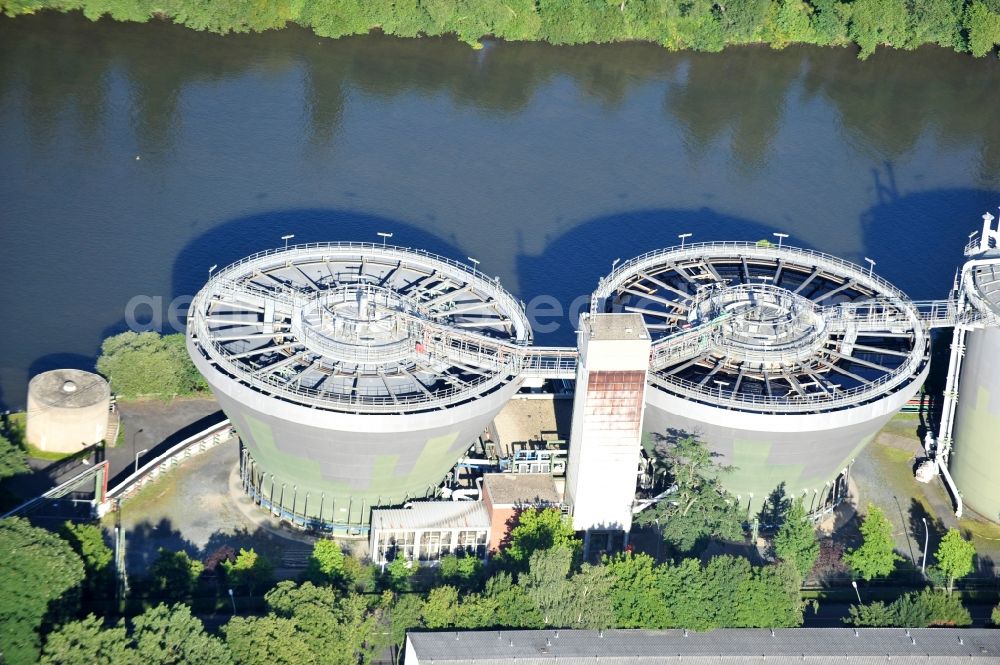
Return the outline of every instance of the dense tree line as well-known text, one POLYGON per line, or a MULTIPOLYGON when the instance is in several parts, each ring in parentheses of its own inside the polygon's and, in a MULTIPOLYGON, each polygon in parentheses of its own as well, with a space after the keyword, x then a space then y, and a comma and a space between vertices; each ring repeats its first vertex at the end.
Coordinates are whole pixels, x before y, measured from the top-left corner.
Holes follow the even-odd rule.
POLYGON ((236 0, 28 0, 0 0, 0 9, 10 16, 46 9, 81 10, 91 20, 106 16, 122 21, 145 21, 159 17, 199 30, 222 33, 276 30, 291 22, 313 29, 317 35, 332 37, 367 33, 373 29, 403 37, 452 34, 471 44, 488 35, 514 41, 545 41, 556 44, 603 43, 629 41, 654 42, 672 50, 689 49, 716 52, 728 45, 769 44, 779 49, 793 42, 823 45, 857 45, 864 59, 880 45, 911 49, 924 44, 934 44, 983 56, 1000 43, 1000 0, 705 0, 421 0, 402 2, 354 0, 279 0, 249 3, 236 0))
POLYGON ((96 363, 97 370, 108 379, 114 392, 126 399, 153 397, 168 399, 178 396, 188 396, 207 391, 207 385, 187 354, 184 335, 180 333, 162 336, 154 332, 126 332, 108 338, 102 343, 101 354, 96 363))

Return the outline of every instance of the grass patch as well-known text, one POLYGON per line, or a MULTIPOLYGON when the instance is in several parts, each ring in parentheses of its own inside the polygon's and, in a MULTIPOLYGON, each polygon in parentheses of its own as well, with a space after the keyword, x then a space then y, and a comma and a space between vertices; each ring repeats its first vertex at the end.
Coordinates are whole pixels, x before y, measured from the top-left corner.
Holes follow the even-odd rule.
POLYGON ((959 527, 962 532, 971 536, 976 546, 977 552, 991 552, 1000 546, 1000 525, 982 520, 965 517, 959 520, 959 527))
POLYGON ((919 443, 919 439, 916 433, 917 428, 921 425, 919 413, 899 413, 890 420, 881 431, 888 434, 912 439, 919 443))

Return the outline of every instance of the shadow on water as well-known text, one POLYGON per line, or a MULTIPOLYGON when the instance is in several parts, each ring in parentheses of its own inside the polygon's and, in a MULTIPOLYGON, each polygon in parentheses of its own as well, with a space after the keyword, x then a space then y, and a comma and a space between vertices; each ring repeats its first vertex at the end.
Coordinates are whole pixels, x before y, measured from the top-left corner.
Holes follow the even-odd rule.
MULTIPOLYGON (((981 217, 984 212, 995 210, 1000 201, 1000 189, 976 189, 962 188, 909 192, 900 192, 896 183, 894 167, 890 161, 871 171, 877 203, 862 214, 860 220, 864 237, 862 246, 866 248, 882 247, 882 251, 867 255, 877 261, 876 272, 895 284, 915 300, 947 298, 956 273, 964 261, 963 250, 970 233, 981 228, 981 217)), ((864 262, 863 256, 844 256, 856 262, 864 262)))
POLYGON ((294 234, 293 244, 340 241, 379 242, 378 232, 392 232, 391 244, 423 250, 465 262, 465 256, 462 251, 437 236, 404 222, 347 210, 313 209, 297 209, 268 212, 230 220, 214 226, 207 232, 191 240, 179 253, 174 262, 172 288, 174 297, 192 295, 203 287, 208 276, 208 268, 215 264, 221 268, 256 252, 282 246, 280 236, 294 234))
POLYGON ((563 235, 545 238, 545 251, 539 255, 524 255, 522 240, 521 254, 518 260, 518 282, 526 287, 521 297, 527 301, 540 296, 551 296, 559 305, 559 315, 539 317, 540 325, 536 325, 535 338, 539 344, 573 344, 578 313, 588 310, 590 293, 596 288, 600 278, 611 272, 612 262, 619 258, 624 261, 649 251, 679 244, 678 233, 693 232, 690 242, 771 239, 772 228, 759 221, 724 214, 708 208, 696 209, 658 209, 629 211, 598 217, 575 225, 563 235))

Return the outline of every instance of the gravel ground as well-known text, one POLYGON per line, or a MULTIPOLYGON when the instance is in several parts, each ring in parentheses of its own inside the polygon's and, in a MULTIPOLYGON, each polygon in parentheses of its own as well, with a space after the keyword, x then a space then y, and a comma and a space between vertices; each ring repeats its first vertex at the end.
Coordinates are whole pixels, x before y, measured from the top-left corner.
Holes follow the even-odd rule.
MULTIPOLYGON (((302 568, 311 549, 313 539, 272 523, 240 490, 238 471, 238 442, 233 439, 183 463, 124 503, 120 514, 121 524, 126 534, 126 565, 131 574, 142 574, 156 557, 159 547, 186 551, 193 557, 204 558, 222 546, 252 548, 268 557, 275 565, 279 576, 292 576, 302 568)), ((117 515, 106 516, 106 527, 113 528, 117 515)))

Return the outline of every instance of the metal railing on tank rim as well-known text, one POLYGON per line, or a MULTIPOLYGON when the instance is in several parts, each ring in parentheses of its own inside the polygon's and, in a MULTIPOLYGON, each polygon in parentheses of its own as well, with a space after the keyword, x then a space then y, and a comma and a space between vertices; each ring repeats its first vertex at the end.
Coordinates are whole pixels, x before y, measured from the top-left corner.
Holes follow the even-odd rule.
POLYGON ((431 410, 450 407, 467 402, 510 382, 513 375, 497 374, 466 382, 462 387, 449 386, 429 395, 417 394, 392 397, 383 391, 354 390, 355 399, 334 393, 298 386, 289 386, 268 375, 256 376, 231 362, 222 346, 203 331, 203 317, 199 317, 198 334, 195 343, 206 350, 206 342, 214 353, 204 352, 207 360, 221 369, 230 379, 251 387, 263 393, 295 403, 327 410, 354 413, 412 413, 416 410, 431 410))
POLYGON ((666 392, 713 406, 748 412, 775 413, 813 413, 847 408, 871 401, 873 397, 891 394, 899 387, 915 378, 928 360, 930 356, 915 351, 904 364, 874 381, 832 394, 824 393, 778 397, 743 394, 735 396, 722 392, 717 388, 706 387, 684 379, 664 376, 651 372, 648 381, 666 392))
MULTIPOLYGON (((683 246, 675 246, 649 251, 618 264, 610 274, 601 279, 598 288, 592 296, 592 311, 597 311, 598 300, 607 298, 619 279, 629 273, 637 272, 648 264, 651 268, 657 264, 656 260, 668 255, 673 259, 690 259, 694 258, 723 257, 727 254, 722 250, 736 252, 748 250, 752 256, 760 258, 773 258, 808 257, 811 265, 828 268, 869 282, 885 292, 908 302, 909 298, 899 289, 867 268, 841 258, 823 252, 786 245, 779 247, 772 245, 765 246, 749 241, 714 241, 687 243, 683 246), (707 255, 706 250, 713 250, 707 255)), ((733 254, 736 259, 740 254, 733 254)))
POLYGON ((459 275, 464 279, 472 278, 477 286, 481 288, 502 305, 501 309, 513 319, 517 319, 524 333, 523 339, 514 340, 514 343, 529 343, 531 336, 531 330, 523 306, 500 285, 498 279, 490 278, 480 270, 456 260, 424 250, 364 242, 318 242, 293 245, 286 248, 275 248, 259 251, 223 267, 210 278, 202 291, 214 284, 225 280, 239 268, 269 265, 265 260, 280 254, 290 259, 297 256, 322 259, 321 250, 351 250, 371 256, 386 256, 400 259, 409 258, 419 258, 446 266, 454 270, 453 276, 459 275))

